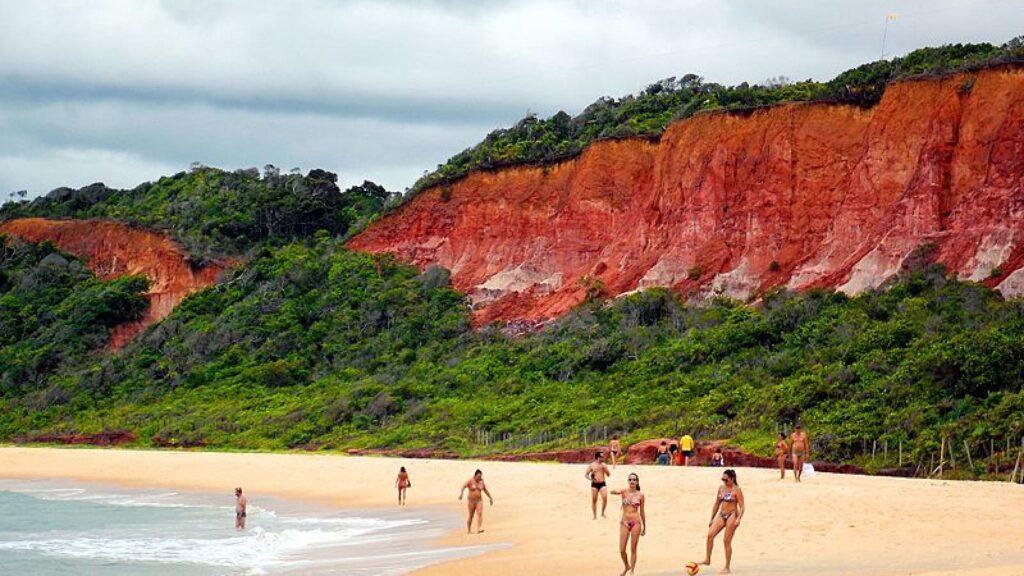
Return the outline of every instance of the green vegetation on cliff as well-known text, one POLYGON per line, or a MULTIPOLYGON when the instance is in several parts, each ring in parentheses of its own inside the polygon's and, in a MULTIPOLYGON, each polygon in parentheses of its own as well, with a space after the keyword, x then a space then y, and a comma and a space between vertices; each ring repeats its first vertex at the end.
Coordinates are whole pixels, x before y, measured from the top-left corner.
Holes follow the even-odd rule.
MULTIPOLYGON (((114 428, 135 433, 141 446, 205 446, 228 449, 431 447, 469 454, 566 446, 565 430, 617 431, 629 441, 687 430, 703 437, 723 437, 753 451, 769 454, 776 427, 801 419, 812 431, 818 457, 854 461, 867 440, 903 444, 907 462, 921 464, 937 450, 944 435, 977 447, 1018 441, 1024 432, 1024 301, 1008 301, 984 286, 952 280, 938 267, 924 267, 905 274, 887 288, 852 297, 824 291, 768 293, 757 308, 722 299, 691 306, 669 291, 652 289, 608 302, 590 301, 535 334, 511 338, 498 327, 470 330, 470 307, 442 269, 417 270, 386 257, 352 253, 341 242, 397 202, 399 197, 370 182, 340 192, 335 175, 321 170, 283 175, 274 168, 230 172, 200 166, 126 191, 94 185, 0 207, 0 220, 17 217, 106 218, 167 231, 198 256, 246 254, 249 261, 213 287, 188 297, 172 314, 114 354, 103 350, 113 326, 142 315, 146 280, 132 277, 101 283, 77 261, 50 246, 0 240, 0 440, 41 432, 92 433, 114 428)), ((599 100, 574 119, 563 112, 543 121, 530 116, 509 130, 497 131, 417 183, 417 188, 450 181, 476 169, 571 157, 601 138, 659 134, 670 121, 708 109, 742 109, 793 100, 830 100, 866 106, 874 104, 892 79, 1021 58, 1021 42, 1015 41, 998 48, 985 44, 926 49, 845 72, 830 82, 723 87, 690 75, 653 84, 637 97, 599 100)))
POLYGON ((1004 300, 989 288, 947 279, 939 268, 927 268, 905 276, 888 289, 850 298, 834 292, 772 293, 758 309, 723 300, 690 307, 665 290, 651 290, 612 302, 589 302, 537 334, 515 338, 496 330, 470 331, 469 311, 441 268, 421 272, 383 257, 349 252, 323 234, 317 240, 266 250, 227 282, 188 298, 168 319, 148 330, 117 355, 84 363, 75 378, 53 379, 51 396, 67 400, 46 405, 37 398, 8 394, 0 422, 0 437, 33 431, 96 432, 108 427, 134 431, 142 445, 204 445, 221 448, 274 449, 294 447, 442 447, 462 453, 509 450, 514 443, 480 446, 475 430, 487 430, 495 437, 609 427, 632 440, 685 430, 726 437, 749 449, 767 451, 776 425, 800 419, 813 430, 821 458, 850 459, 870 437, 903 442, 907 461, 918 462, 937 449, 942 434, 951 434, 977 445, 1019 438, 1024 426, 1024 302, 1004 300))
POLYGON ((705 111, 747 109, 794 101, 826 101, 871 107, 880 101, 886 85, 900 79, 929 74, 942 74, 1001 63, 1024 62, 1024 36, 998 46, 987 44, 958 44, 915 50, 905 56, 866 64, 844 72, 827 82, 806 81, 791 83, 783 78, 766 80, 763 84, 727 86, 706 82, 695 74, 666 79, 648 86, 643 92, 618 99, 605 97, 596 101, 574 117, 561 110, 546 120, 530 114, 510 128, 493 131, 480 143, 455 155, 414 183, 413 192, 436 185, 451 183, 472 171, 516 165, 548 163, 573 157, 597 140, 627 137, 658 137, 671 122, 705 111))
POLYGON ((100 360, 100 352, 106 344, 112 328, 119 324, 139 319, 147 306, 143 293, 148 289, 148 281, 144 277, 131 276, 105 282, 97 279, 80 261, 60 252, 49 243, 37 245, 0 235, 0 397, 23 397, 28 406, 41 399, 23 395, 41 391, 44 403, 66 401, 68 397, 47 386, 65 376, 66 372, 100 360))
POLYGON ((276 245, 311 236, 316 231, 323 230, 334 236, 343 236, 364 226, 389 203, 397 201, 397 195, 369 181, 341 192, 336 185, 337 175, 316 168, 304 176, 298 173, 282 174, 272 166, 267 166, 262 176, 256 168, 231 172, 197 165, 192 170, 142 184, 131 190, 118 190, 95 184, 78 189, 58 188, 46 196, 29 201, 10 202, 0 207, 0 220, 31 216, 74 219, 105 218, 169 232, 191 252, 200 255, 238 255, 264 243, 276 245))

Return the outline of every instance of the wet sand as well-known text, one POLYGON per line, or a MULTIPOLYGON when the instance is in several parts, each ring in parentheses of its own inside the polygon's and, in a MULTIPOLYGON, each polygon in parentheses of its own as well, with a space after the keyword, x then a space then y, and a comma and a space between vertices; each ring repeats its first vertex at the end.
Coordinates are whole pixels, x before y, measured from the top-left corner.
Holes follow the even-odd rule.
MULTIPOLYGON (((426 506, 464 515, 465 504, 457 500, 459 488, 478 466, 482 469, 496 504, 485 507, 485 534, 450 533, 441 540, 444 545, 511 544, 482 556, 438 564, 419 571, 419 575, 584 574, 618 574, 621 568, 617 547, 619 510, 617 498, 609 501, 608 519, 591 520, 588 483, 581 465, 364 458, 332 455, 182 452, 88 449, 0 448, 0 478, 67 478, 142 487, 161 487, 213 491, 244 486, 254 504, 261 494, 317 501, 340 507, 396 507, 394 482, 399 466, 407 466, 413 484, 408 497, 409 507, 426 506)), ((733 574, 838 575, 877 575, 881 574, 1021 576, 1024 566, 1024 486, 1001 483, 937 481, 817 474, 797 486, 790 478, 780 481, 776 470, 736 469, 749 507, 734 542, 733 574)), ((700 560, 720 469, 641 466, 619 466, 610 477, 610 487, 622 487, 627 472, 638 472, 647 499, 648 533, 641 541, 637 575, 679 575, 688 560, 700 560)), ((709 567, 703 567, 702 574, 716 574, 724 563, 720 538, 709 567)))

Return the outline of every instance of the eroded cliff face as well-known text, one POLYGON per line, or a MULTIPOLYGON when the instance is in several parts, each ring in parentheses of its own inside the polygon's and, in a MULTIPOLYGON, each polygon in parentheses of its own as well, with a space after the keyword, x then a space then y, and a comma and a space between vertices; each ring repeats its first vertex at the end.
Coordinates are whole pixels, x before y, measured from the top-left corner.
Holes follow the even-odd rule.
POLYGON ((564 312, 585 298, 585 285, 599 278, 611 296, 658 285, 696 295, 720 293, 746 300, 774 287, 834 287, 852 294, 879 285, 898 271, 902 262, 920 246, 931 245, 936 259, 961 276, 997 287, 1006 295, 1024 295, 1024 69, 1004 68, 943 78, 902 82, 889 87, 881 103, 871 110, 829 104, 791 104, 746 114, 709 114, 674 123, 657 143, 635 140, 600 142, 576 159, 544 168, 525 167, 472 174, 447 188, 429 189, 351 241, 352 249, 395 253, 400 259, 424 267, 433 263, 452 269, 455 287, 472 295, 477 321, 551 318, 564 312))
POLYGON ((226 268, 227 263, 215 263, 200 267, 193 265, 187 252, 166 236, 158 233, 130 228, 120 223, 109 221, 53 220, 38 218, 26 218, 0 223, 0 233, 9 234, 34 243, 50 241, 60 249, 83 260, 99 278, 110 279, 132 274, 145 275, 151 282, 147 295, 149 306, 142 320, 116 327, 111 336, 110 347, 117 350, 149 325, 166 317, 185 296, 215 283, 218 274, 226 268))

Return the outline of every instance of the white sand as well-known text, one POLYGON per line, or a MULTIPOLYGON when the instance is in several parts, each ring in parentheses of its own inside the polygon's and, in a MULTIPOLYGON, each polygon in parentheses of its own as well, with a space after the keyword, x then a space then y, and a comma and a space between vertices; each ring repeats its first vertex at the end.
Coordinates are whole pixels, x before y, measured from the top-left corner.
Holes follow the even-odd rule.
MULTIPOLYGON (((460 486, 477 467, 482 468, 496 504, 485 508, 485 534, 454 533, 444 538, 446 544, 509 543, 513 546, 478 557, 436 565, 418 573, 423 575, 582 574, 618 574, 621 566, 617 549, 619 508, 616 499, 609 502, 608 519, 590 520, 589 485, 579 465, 362 458, 328 455, 178 452, 82 449, 0 448, 0 478, 67 478, 128 485, 223 491, 242 484, 255 504, 261 494, 316 500, 342 507, 394 506, 394 478, 400 465, 407 466, 414 486, 409 490, 409 507, 431 505, 463 515, 466 506, 456 500, 460 486)), ((734 542, 733 574, 841 575, 876 575, 887 574, 1024 576, 1024 487, 1002 483, 933 481, 818 474, 799 485, 779 480, 775 471, 759 469, 737 469, 749 508, 734 542)), ((648 533, 641 541, 637 574, 682 575, 685 561, 702 559, 705 535, 720 469, 620 466, 611 476, 611 487, 621 487, 628 471, 637 471, 647 498, 648 533)), ((701 573, 716 574, 724 562, 719 538, 711 565, 701 573)))

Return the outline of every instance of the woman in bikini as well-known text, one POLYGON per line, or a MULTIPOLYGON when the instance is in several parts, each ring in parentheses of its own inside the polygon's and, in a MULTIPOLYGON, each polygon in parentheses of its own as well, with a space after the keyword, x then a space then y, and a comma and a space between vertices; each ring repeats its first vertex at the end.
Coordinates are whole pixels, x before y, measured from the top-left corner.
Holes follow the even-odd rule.
POLYGON ((482 525, 483 508, 482 499, 482 494, 486 494, 492 507, 493 505, 493 498, 489 492, 482 478, 482 471, 477 468, 473 477, 464 484, 460 493, 459 500, 461 501, 467 489, 469 490, 468 503, 467 533, 471 533, 471 525, 475 513, 477 519, 477 533, 483 532, 482 525))
POLYGON ((785 479, 786 460, 786 456, 789 451, 789 449, 785 434, 780 431, 779 437, 775 446, 775 454, 780 472, 780 479, 785 479))
POLYGON ((726 563, 721 573, 726 574, 730 573, 732 550, 732 539, 745 511, 744 495, 738 485, 735 471, 731 469, 723 470, 722 481, 724 485, 719 487, 715 500, 706 543, 706 557, 702 564, 710 565, 712 551, 715 537, 725 528, 724 540, 726 563))
POLYGON ((628 573, 634 573, 637 561, 637 549, 639 538, 646 534, 645 498, 640 489, 638 475, 634 473, 628 476, 628 488, 621 490, 613 490, 610 494, 622 496, 622 517, 620 523, 620 530, 619 547, 624 569, 620 576, 624 576, 628 573), (627 542, 631 542, 632 560, 630 563, 626 548, 627 542))
POLYGON ((408 474, 404 466, 401 467, 396 480, 396 486, 398 490, 398 499, 400 505, 404 505, 406 500, 406 491, 408 487, 411 487, 411 482, 408 474))
POLYGON ((609 444, 609 452, 611 456, 612 463, 612 467, 615 467, 618 459, 621 452, 621 447, 617 435, 613 435, 609 444))

